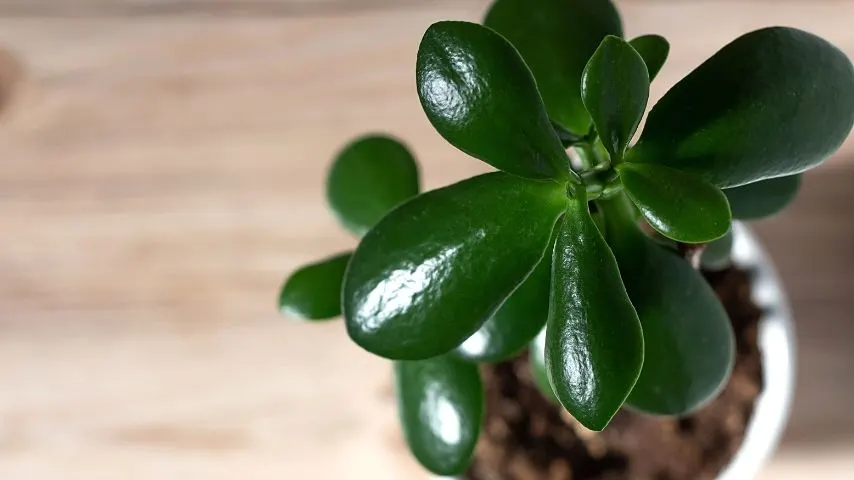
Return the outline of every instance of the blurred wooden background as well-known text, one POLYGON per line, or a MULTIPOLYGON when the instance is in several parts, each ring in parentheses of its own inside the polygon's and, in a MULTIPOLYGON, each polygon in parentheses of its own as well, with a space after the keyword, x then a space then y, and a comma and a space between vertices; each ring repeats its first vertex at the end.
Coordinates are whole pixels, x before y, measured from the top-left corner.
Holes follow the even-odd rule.
MULTIPOLYGON (((443 143, 422 115, 414 89, 414 53, 423 30, 436 19, 478 19, 486 1, 348 0, 0 0, 0 101, 7 106, 0 125, 0 479, 418 479, 397 435, 386 364, 350 346, 340 322, 302 326, 277 317, 275 298, 282 277, 299 264, 355 244, 324 210, 322 182, 330 157, 346 138, 367 130, 388 130, 408 140, 423 162, 426 185, 432 188, 483 170, 483 166, 443 143)), ((807 177, 801 198, 787 213, 756 226, 787 280, 798 321, 801 347, 798 397, 785 444, 764 479, 849 478, 852 462, 845 458, 854 442, 854 388, 851 384, 854 292, 850 271, 854 264, 854 142, 849 141, 835 160, 807 177)), ((854 58, 854 1, 808 0, 628 0, 621 2, 629 34, 662 33, 673 42, 673 53, 654 89, 655 97, 722 45, 746 30, 772 24, 794 25, 827 37, 854 58)))

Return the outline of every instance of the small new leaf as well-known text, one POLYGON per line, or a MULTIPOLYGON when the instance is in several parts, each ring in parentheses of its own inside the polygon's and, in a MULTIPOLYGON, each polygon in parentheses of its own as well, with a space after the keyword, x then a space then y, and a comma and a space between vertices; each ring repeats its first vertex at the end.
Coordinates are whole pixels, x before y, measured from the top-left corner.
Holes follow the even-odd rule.
POLYGON ((800 188, 801 182, 801 174, 788 176, 765 180, 729 189, 723 191, 729 201, 732 212, 733 218, 744 220, 755 220, 771 216, 781 211, 795 199, 800 188))
POLYGON ((542 258, 555 223, 562 212, 564 193, 559 183, 528 180, 500 172, 493 172, 422 194, 389 213, 361 241, 350 263, 344 283, 343 304, 348 333, 357 344, 376 355, 397 360, 419 360, 446 353, 458 346, 492 316, 510 294, 521 284, 542 258))
POLYGON ((659 35, 643 35, 632 40, 629 42, 642 57, 648 69, 650 82, 656 77, 665 63, 669 54, 670 48, 669 42, 663 37, 659 35))
POLYGON ((576 136, 583 136, 590 130, 591 120, 581 100, 581 75, 589 59, 606 35, 622 36, 622 26, 620 16, 610 0, 497 0, 492 5, 483 23, 507 38, 518 50, 533 73, 550 117, 576 136))
POLYGON ((571 199, 559 232, 554 250, 550 312, 546 332, 546 362, 551 384, 561 404, 583 425, 592 430, 602 430, 620 408, 631 391, 640 373, 644 359, 644 345, 640 322, 623 285, 615 258, 590 216, 586 200, 571 199))
POLYGON ((685 243, 705 243, 721 237, 730 229, 731 215, 726 196, 716 187, 702 180, 699 176, 659 165, 624 163, 617 167, 626 193, 637 206, 648 223, 657 231, 668 238, 685 243))
POLYGON ((648 102, 650 78, 644 60, 634 48, 623 40, 614 36, 607 36, 590 59, 582 74, 582 88, 581 92, 584 104, 591 117, 605 147, 616 162, 621 160, 625 149, 635 133, 642 118, 648 102))
POLYGON ((466 153, 508 173, 533 179, 564 178, 569 176, 568 157, 552 127, 533 77, 517 51, 508 41, 492 30, 477 24, 465 22, 439 22, 429 27, 419 46, 416 69, 418 93, 424 110, 436 130, 450 143, 466 153))
POLYGON ((426 360, 395 362, 395 375, 399 414, 406 442, 414 456, 425 468, 438 475, 457 475, 463 473, 469 464, 480 433, 483 416, 484 395, 482 383, 476 366, 446 356, 426 360))
POLYGON ((285 282, 280 292, 279 299, 279 309, 282 314, 308 320, 324 320, 336 317, 341 314, 341 290, 346 269, 352 253, 346 252, 303 267, 294 272, 285 282))
POLYGON ((419 190, 419 176, 418 167, 413 156, 402 143, 390 137, 381 135, 371 135, 357 139, 345 147, 336 157, 329 174, 326 186, 327 199, 332 209, 345 227, 357 236, 362 236, 380 220, 389 211, 404 201, 418 194, 419 190))

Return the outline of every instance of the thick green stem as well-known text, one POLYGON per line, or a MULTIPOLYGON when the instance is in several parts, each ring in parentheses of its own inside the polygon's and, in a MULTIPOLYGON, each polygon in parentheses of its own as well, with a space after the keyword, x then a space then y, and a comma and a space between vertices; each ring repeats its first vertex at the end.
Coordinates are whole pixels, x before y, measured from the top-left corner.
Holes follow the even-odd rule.
POLYGON ((634 232, 638 234, 643 235, 638 226, 638 217, 635 208, 624 192, 620 192, 608 197, 600 197, 596 202, 597 207, 603 212, 608 230, 623 233, 634 232))

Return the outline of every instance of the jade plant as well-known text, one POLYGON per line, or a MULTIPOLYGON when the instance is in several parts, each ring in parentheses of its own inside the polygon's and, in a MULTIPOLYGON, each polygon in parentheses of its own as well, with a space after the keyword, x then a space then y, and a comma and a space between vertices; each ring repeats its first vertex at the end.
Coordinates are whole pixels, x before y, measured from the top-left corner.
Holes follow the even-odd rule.
POLYGON ((343 315, 349 337, 367 351, 393 361, 403 433, 415 457, 430 471, 447 476, 464 472, 471 460, 482 422, 484 394, 477 364, 504 361, 528 349, 533 376, 545 395, 562 405, 583 427, 601 431, 623 405, 656 415, 684 415, 713 398, 728 378, 734 362, 734 335, 725 310, 682 246, 705 251, 703 264, 720 265, 729 253, 732 219, 758 219, 779 212, 797 194, 801 173, 820 164, 839 148, 854 125, 854 69, 845 54, 823 39, 795 28, 775 27, 749 32, 728 44, 674 86, 649 111, 644 128, 633 142, 648 105, 650 84, 667 59, 670 44, 657 34, 625 40, 618 12, 608 0, 496 0, 481 24, 456 21, 436 22, 425 31, 417 53, 416 82, 420 103, 435 131, 460 150, 498 170, 419 194, 419 170, 409 149, 390 136, 370 135, 353 141, 335 158, 326 187, 329 204, 345 227, 361 238, 356 249, 301 268, 283 284, 279 308, 290 315, 319 320, 343 315))

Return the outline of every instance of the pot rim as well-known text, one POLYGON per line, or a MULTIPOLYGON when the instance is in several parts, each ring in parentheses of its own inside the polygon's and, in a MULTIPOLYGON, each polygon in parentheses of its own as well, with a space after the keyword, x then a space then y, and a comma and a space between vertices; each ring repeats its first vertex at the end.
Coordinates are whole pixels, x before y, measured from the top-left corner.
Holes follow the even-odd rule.
POLYGON ((788 422, 795 385, 796 361, 796 338, 792 312, 783 283, 772 261, 750 229, 740 222, 733 222, 734 241, 732 259, 734 265, 748 272, 751 285, 751 298, 763 312, 758 331, 758 344, 762 360, 763 387, 756 401, 753 413, 748 423, 742 444, 727 467, 719 475, 718 480, 742 480, 756 477, 772 456, 777 447, 788 422))

